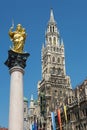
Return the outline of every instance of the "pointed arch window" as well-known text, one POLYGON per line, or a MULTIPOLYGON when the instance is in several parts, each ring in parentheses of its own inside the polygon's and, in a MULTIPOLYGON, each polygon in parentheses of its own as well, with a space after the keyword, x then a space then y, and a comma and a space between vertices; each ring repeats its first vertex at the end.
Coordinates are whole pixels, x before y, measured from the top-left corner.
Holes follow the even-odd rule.
POLYGON ((58 56, 58 63, 60 63, 60 58, 58 56))
POLYGON ((56 44, 56 37, 53 38, 53 43, 56 44))
POLYGON ((58 68, 58 75, 62 74, 61 73, 61 68, 58 68))
POLYGON ((54 25, 53 27, 53 33, 54 31, 54 25))
POLYGON ((52 27, 50 25, 50 32, 52 32, 52 27))
POLYGON ((55 62, 55 57, 54 58, 53 56, 52 61, 55 62))
POLYGON ((51 70, 51 74, 55 74, 55 68, 54 66, 51 70))
POLYGON ((49 41, 52 45, 52 39, 53 38, 49 37, 49 41))

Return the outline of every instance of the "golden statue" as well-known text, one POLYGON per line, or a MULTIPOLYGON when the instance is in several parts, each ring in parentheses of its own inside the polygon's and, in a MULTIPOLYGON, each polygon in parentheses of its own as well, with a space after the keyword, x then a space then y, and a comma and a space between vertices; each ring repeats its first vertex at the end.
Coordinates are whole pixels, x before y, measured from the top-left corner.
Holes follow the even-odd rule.
POLYGON ((22 26, 21 24, 18 24, 15 31, 12 31, 14 27, 14 26, 11 27, 9 31, 9 35, 11 40, 13 43, 13 45, 12 50, 18 53, 23 53, 24 45, 26 37, 27 34, 26 34, 25 30, 22 26))

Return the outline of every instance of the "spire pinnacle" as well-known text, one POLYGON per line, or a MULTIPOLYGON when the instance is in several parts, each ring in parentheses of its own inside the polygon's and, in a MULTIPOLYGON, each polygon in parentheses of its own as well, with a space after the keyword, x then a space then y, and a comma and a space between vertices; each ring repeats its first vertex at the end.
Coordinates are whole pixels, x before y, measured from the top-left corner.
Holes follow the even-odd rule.
POLYGON ((51 8, 50 14, 50 18, 49 22, 55 22, 54 18, 53 9, 51 8))
POLYGON ((31 96, 31 102, 33 99, 33 93, 31 96))

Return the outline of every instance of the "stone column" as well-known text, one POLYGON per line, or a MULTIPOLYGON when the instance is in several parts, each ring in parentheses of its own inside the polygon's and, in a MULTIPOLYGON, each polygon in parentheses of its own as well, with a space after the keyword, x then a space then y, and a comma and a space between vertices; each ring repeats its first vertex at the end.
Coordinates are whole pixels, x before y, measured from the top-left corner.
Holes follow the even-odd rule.
POLYGON ((24 69, 26 65, 27 56, 28 58, 29 54, 27 53, 22 53, 24 54, 13 52, 15 51, 9 50, 8 53, 8 58, 6 62, 5 61, 6 66, 8 66, 10 73, 11 77, 10 86, 10 102, 9 106, 10 104, 9 109, 9 130, 23 130, 24 128, 24 122, 23 124, 24 120, 23 113, 24 113, 23 98, 24 97, 23 94, 23 79, 24 69))

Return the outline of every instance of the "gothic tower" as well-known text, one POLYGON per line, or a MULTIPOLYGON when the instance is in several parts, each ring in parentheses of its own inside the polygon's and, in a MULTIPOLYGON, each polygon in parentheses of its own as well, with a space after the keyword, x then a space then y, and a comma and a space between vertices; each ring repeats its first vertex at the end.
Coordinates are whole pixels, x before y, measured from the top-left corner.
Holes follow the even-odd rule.
POLYGON ((63 105, 64 101, 64 97, 71 92, 72 88, 71 89, 70 77, 66 75, 65 62, 64 45, 63 40, 61 39, 59 31, 57 27, 57 24, 54 18, 53 11, 51 8, 50 17, 50 18, 47 25, 47 29, 45 33, 45 44, 43 44, 42 49, 42 56, 41 54, 42 60, 42 80, 38 82, 38 93, 40 109, 41 115, 45 118, 46 130, 51 130, 50 117, 50 112, 52 111, 56 111, 56 109, 62 105, 63 105))

